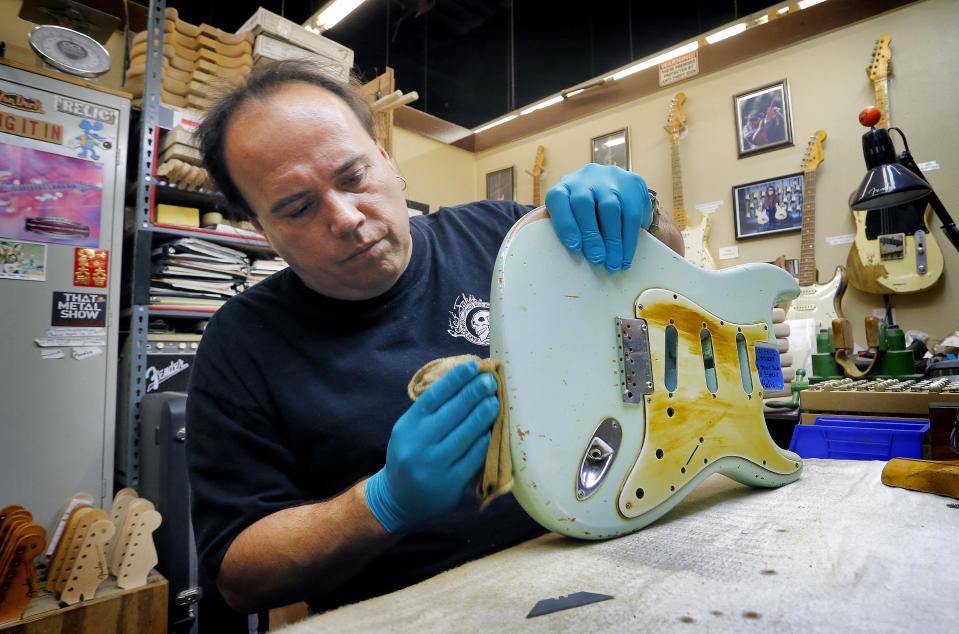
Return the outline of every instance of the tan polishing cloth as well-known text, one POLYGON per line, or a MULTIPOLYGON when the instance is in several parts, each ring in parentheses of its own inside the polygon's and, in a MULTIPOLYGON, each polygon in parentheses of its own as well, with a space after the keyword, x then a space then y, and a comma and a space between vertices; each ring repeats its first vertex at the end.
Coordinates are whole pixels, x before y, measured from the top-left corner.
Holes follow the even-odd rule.
POLYGON ((508 410, 506 398, 505 383, 501 373, 501 367, 490 359, 482 359, 474 355, 462 355, 437 359, 426 364, 415 373, 408 386, 408 394, 414 401, 433 384, 455 366, 468 361, 476 361, 479 372, 492 372, 497 380, 497 394, 501 408, 491 429, 492 434, 484 468, 474 479, 475 492, 480 501, 480 509, 484 508, 496 498, 509 492, 512 487, 512 467, 509 444, 507 414, 508 410))

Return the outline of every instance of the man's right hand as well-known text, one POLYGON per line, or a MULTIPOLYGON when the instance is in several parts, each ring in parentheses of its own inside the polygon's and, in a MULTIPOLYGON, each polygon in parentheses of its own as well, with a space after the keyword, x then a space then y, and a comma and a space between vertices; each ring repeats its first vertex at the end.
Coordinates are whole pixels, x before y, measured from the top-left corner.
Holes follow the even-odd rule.
POLYGON ((452 510, 459 502, 468 482, 483 464, 490 439, 490 428, 499 410, 496 379, 489 373, 479 373, 475 361, 456 366, 424 392, 394 425, 388 446, 385 466, 367 480, 365 490, 366 501, 373 514, 389 533, 408 532, 428 519, 452 510))

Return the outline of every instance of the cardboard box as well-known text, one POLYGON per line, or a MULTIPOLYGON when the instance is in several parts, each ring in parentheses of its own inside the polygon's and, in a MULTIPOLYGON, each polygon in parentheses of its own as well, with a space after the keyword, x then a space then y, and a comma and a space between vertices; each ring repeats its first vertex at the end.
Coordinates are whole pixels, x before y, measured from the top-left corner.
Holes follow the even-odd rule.
POLYGON ((314 52, 344 65, 348 68, 352 68, 354 55, 352 50, 320 35, 311 32, 298 24, 260 7, 236 32, 241 33, 249 31, 257 35, 266 33, 275 38, 314 52))
POLYGON ((156 223, 159 224, 199 228, 199 210, 195 208, 165 204, 158 204, 156 208, 156 223))
POLYGON ((254 47, 254 63, 258 65, 262 61, 277 61, 291 59, 307 59, 320 63, 330 77, 342 83, 347 83, 349 79, 350 67, 336 60, 319 53, 314 52, 264 34, 257 36, 254 47))

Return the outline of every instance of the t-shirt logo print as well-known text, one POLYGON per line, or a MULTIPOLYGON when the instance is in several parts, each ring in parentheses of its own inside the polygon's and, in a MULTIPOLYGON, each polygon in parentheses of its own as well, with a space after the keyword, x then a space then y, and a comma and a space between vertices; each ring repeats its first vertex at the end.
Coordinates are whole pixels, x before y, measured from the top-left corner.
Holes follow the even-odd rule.
POLYGON ((450 316, 448 333, 454 337, 462 337, 476 345, 484 346, 489 345, 490 317, 490 303, 477 298, 470 294, 465 293, 460 295, 454 303, 450 316))

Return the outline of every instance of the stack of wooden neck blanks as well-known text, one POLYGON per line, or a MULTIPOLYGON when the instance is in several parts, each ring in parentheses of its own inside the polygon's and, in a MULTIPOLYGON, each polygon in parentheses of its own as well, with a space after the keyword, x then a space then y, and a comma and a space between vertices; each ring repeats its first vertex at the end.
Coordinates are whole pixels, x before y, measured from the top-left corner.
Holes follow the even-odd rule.
POLYGON ((64 503, 51 541, 52 555, 48 565, 45 590, 58 595, 61 602, 69 605, 93 598, 102 582, 111 574, 115 576, 119 587, 126 589, 145 585, 148 573, 158 561, 152 535, 161 522, 160 515, 149 501, 138 497, 133 489, 123 489, 116 495, 111 513, 93 506, 90 494, 77 493, 64 503))
POLYGON ((160 152, 157 176, 178 187, 190 190, 209 189, 208 173, 203 166, 200 150, 196 146, 196 139, 192 132, 178 125, 164 134, 160 141, 160 152))
POLYGON ((12 505, 0 510, 0 624, 21 618, 24 610, 31 598, 37 594, 39 585, 33 559, 42 554, 46 543, 45 529, 33 521, 32 515, 20 505, 12 505))
MULTIPOLYGON (((166 8, 164 24, 161 101, 172 106, 206 112, 220 93, 241 82, 251 71, 253 64, 252 49, 253 33, 231 34, 205 24, 194 26, 179 19, 176 9, 166 8)), ((130 65, 126 73, 125 88, 139 98, 143 93, 147 46, 147 31, 135 34, 130 54, 130 65)))

